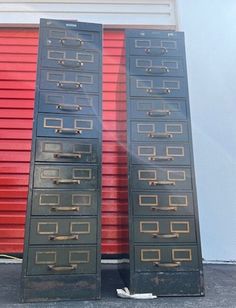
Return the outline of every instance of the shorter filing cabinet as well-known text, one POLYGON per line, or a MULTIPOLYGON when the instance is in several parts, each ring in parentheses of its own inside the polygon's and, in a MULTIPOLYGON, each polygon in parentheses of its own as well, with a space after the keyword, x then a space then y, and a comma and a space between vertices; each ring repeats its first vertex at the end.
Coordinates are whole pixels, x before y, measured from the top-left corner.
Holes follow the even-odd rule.
POLYGON ((131 293, 152 293, 158 296, 199 296, 204 294, 202 265, 195 181, 192 149, 190 116, 187 83, 183 33, 170 31, 148 30, 130 30, 126 30, 127 90, 127 105, 128 115, 127 119, 128 141, 129 204, 130 267, 129 284, 131 293))
POLYGON ((101 292, 100 253, 101 240, 100 235, 101 173, 101 110, 102 100, 101 96, 102 82, 102 25, 67 21, 40 19, 40 31, 33 134, 31 164, 23 265, 22 274, 22 300, 26 302, 86 299, 99 299, 101 292))

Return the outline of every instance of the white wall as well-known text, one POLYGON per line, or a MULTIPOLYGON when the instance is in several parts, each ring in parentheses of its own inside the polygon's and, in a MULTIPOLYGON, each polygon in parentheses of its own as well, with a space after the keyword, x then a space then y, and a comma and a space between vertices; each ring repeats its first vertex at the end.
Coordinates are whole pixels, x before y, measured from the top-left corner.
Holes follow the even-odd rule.
POLYGON ((206 260, 236 260, 236 0, 230 0, 224 1, 220 0, 177 0, 177 4, 179 20, 179 30, 185 32, 191 110, 195 160, 200 218, 201 236, 202 240, 203 256, 206 260))

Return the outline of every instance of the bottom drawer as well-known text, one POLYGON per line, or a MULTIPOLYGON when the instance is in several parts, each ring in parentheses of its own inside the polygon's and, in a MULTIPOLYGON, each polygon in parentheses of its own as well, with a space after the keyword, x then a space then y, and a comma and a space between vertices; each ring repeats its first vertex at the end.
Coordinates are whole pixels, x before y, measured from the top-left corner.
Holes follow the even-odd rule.
POLYGON ((188 245, 184 246, 168 246, 155 245, 151 246, 135 246, 134 250, 135 258, 135 272, 148 271, 181 271, 185 270, 186 271, 197 270, 199 266, 199 260, 198 255, 197 246, 188 245))
POLYGON ((97 256, 96 247, 94 246, 66 246, 58 248, 54 247, 48 247, 45 246, 41 247, 30 247, 28 255, 28 262, 27 275, 47 275, 84 274, 89 274, 96 273, 97 256))

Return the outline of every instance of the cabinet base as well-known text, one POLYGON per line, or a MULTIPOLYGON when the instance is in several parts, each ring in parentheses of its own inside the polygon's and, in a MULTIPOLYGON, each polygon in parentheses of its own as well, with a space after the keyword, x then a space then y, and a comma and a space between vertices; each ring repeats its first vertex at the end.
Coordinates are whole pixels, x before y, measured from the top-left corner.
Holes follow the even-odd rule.
POLYGON ((201 272, 169 272, 149 273, 143 272, 141 273, 134 273, 130 281, 130 291, 132 294, 137 293, 152 293, 158 296, 204 296, 203 279, 201 272))
POLYGON ((57 301, 68 300, 85 300, 100 299, 101 295, 101 283, 99 278, 95 275, 82 275, 67 276, 61 275, 59 276, 38 276, 24 277, 22 283, 22 293, 21 302, 57 301))

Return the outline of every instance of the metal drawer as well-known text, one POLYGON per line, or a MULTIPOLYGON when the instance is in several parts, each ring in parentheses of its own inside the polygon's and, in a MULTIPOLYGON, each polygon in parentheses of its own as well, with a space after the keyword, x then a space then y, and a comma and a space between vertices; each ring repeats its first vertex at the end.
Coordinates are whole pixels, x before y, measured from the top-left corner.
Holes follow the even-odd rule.
POLYGON ((41 190, 37 189, 34 189, 32 198, 32 215, 48 215, 46 216, 58 215, 62 216, 69 215, 73 216, 84 215, 96 215, 97 213, 98 193, 94 191, 68 190, 59 190, 51 189, 49 190, 45 189, 41 190))
POLYGON ((34 188, 54 188, 59 189, 63 188, 74 189, 96 189, 98 184, 98 178, 97 167, 89 165, 87 166, 70 165, 66 164, 41 165, 37 164, 39 165, 35 165, 34 174, 34 188))
POLYGON ((145 189, 154 190, 166 190, 171 191, 169 190, 188 189, 192 189, 192 179, 191 172, 190 168, 178 167, 179 168, 173 167, 162 167, 142 165, 132 165, 131 176, 132 182, 131 180, 132 189, 137 190, 145 189))
POLYGON ((54 138, 50 139, 42 138, 36 138, 36 156, 35 160, 38 162, 43 161, 41 162, 46 162, 50 161, 55 162, 60 162, 93 163, 98 163, 98 141, 93 139, 80 140, 76 139, 61 139, 63 138, 57 139, 54 138))
POLYGON ((160 121, 149 121, 145 122, 141 121, 131 121, 131 139, 134 141, 144 141, 148 142, 161 141, 188 141, 188 130, 187 123, 179 121, 174 122, 160 121))
POLYGON ((155 141, 151 143, 144 142, 140 143, 132 143, 131 152, 131 160, 132 164, 147 164, 151 165, 154 164, 158 164, 179 165, 190 165, 190 152, 189 145, 185 143, 178 143, 164 142, 160 143, 160 142, 155 141))
POLYGON ((164 243, 195 242, 196 240, 194 218, 161 218, 153 217, 151 218, 138 218, 134 219, 133 229, 134 235, 134 242, 164 243))
POLYGON ((30 247, 29 250, 27 273, 29 275, 60 275, 87 274, 91 274, 96 273, 96 247, 92 246, 65 246, 58 248, 44 246, 40 247, 30 247))
POLYGON ((69 138, 73 137, 80 138, 98 138, 100 133, 98 127, 99 125, 97 117, 78 115, 77 116, 58 114, 51 114, 43 113, 38 115, 37 126, 37 136, 46 137, 58 137, 60 138, 65 137, 69 138))
POLYGON ((84 49, 88 49, 99 50, 101 43, 101 36, 99 32, 101 28, 102 27, 97 25, 94 27, 87 24, 82 26, 82 23, 72 22, 62 24, 58 22, 53 22, 49 25, 50 24, 44 25, 47 27, 42 29, 43 30, 42 37, 42 44, 45 46, 61 47, 64 48, 81 50, 84 49))
POLYGON ((140 216, 153 216, 158 215, 158 217, 163 216, 169 215, 173 216, 184 215, 193 215, 194 211, 193 210, 193 197, 191 193, 185 192, 166 193, 160 192, 162 193, 158 193, 151 191, 142 191, 138 192, 132 192, 132 201, 133 215, 140 216))
POLYGON ((126 37, 129 38, 135 37, 136 38, 164 38, 168 39, 172 38, 177 39, 184 39, 184 33, 182 32, 178 32, 171 30, 167 30, 149 29, 126 29, 126 37))
POLYGON ((63 92, 44 91, 40 91, 39 96, 39 112, 61 113, 65 113, 91 115, 98 115, 99 113, 98 103, 99 97, 95 95, 88 94, 86 95, 63 92))
POLYGON ((187 115, 186 107, 186 103, 184 100, 174 99, 143 99, 130 99, 130 118, 134 118, 146 120, 170 120, 185 120, 187 115))
POLYGON ((46 69, 40 70, 40 81, 39 88, 45 90, 54 90, 84 93, 85 94, 90 93, 98 93, 100 88, 100 84, 99 75, 94 73, 88 73, 71 71, 46 69))
POLYGON ((174 58, 176 57, 169 58, 163 57, 159 58, 157 57, 137 56, 134 56, 130 57, 130 63, 129 67, 130 75, 145 75, 149 76, 153 75, 158 76, 177 76, 181 77, 184 76, 184 69, 183 60, 180 58, 174 58))
POLYGON ((48 48, 42 49, 42 53, 41 60, 42 67, 51 67, 61 69, 66 69, 64 70, 70 69, 82 71, 98 71, 100 66, 100 56, 97 52, 93 51, 79 50, 67 49, 55 47, 56 48, 48 48))
POLYGON ((185 78, 173 77, 165 77, 143 76, 130 76, 130 96, 137 97, 141 96, 148 97, 153 97, 157 98, 164 97, 187 97, 187 87, 185 78))
POLYGON ((32 218, 30 228, 30 244, 42 244, 59 245, 68 244, 87 244, 96 243, 97 239, 97 219, 88 217, 84 218, 76 218, 72 217, 62 218, 55 217, 53 218, 32 218))
POLYGON ((184 48, 183 41, 176 39, 177 38, 166 37, 160 38, 154 36, 152 37, 143 37, 129 38, 128 42, 129 46, 129 51, 130 55, 142 55, 159 57, 174 56, 182 56, 184 48))
POLYGON ((135 272, 148 271, 188 271, 197 270, 199 265, 198 258, 198 253, 197 246, 192 245, 170 246, 163 246, 159 245, 145 246, 136 245, 134 248, 135 264, 135 272))

